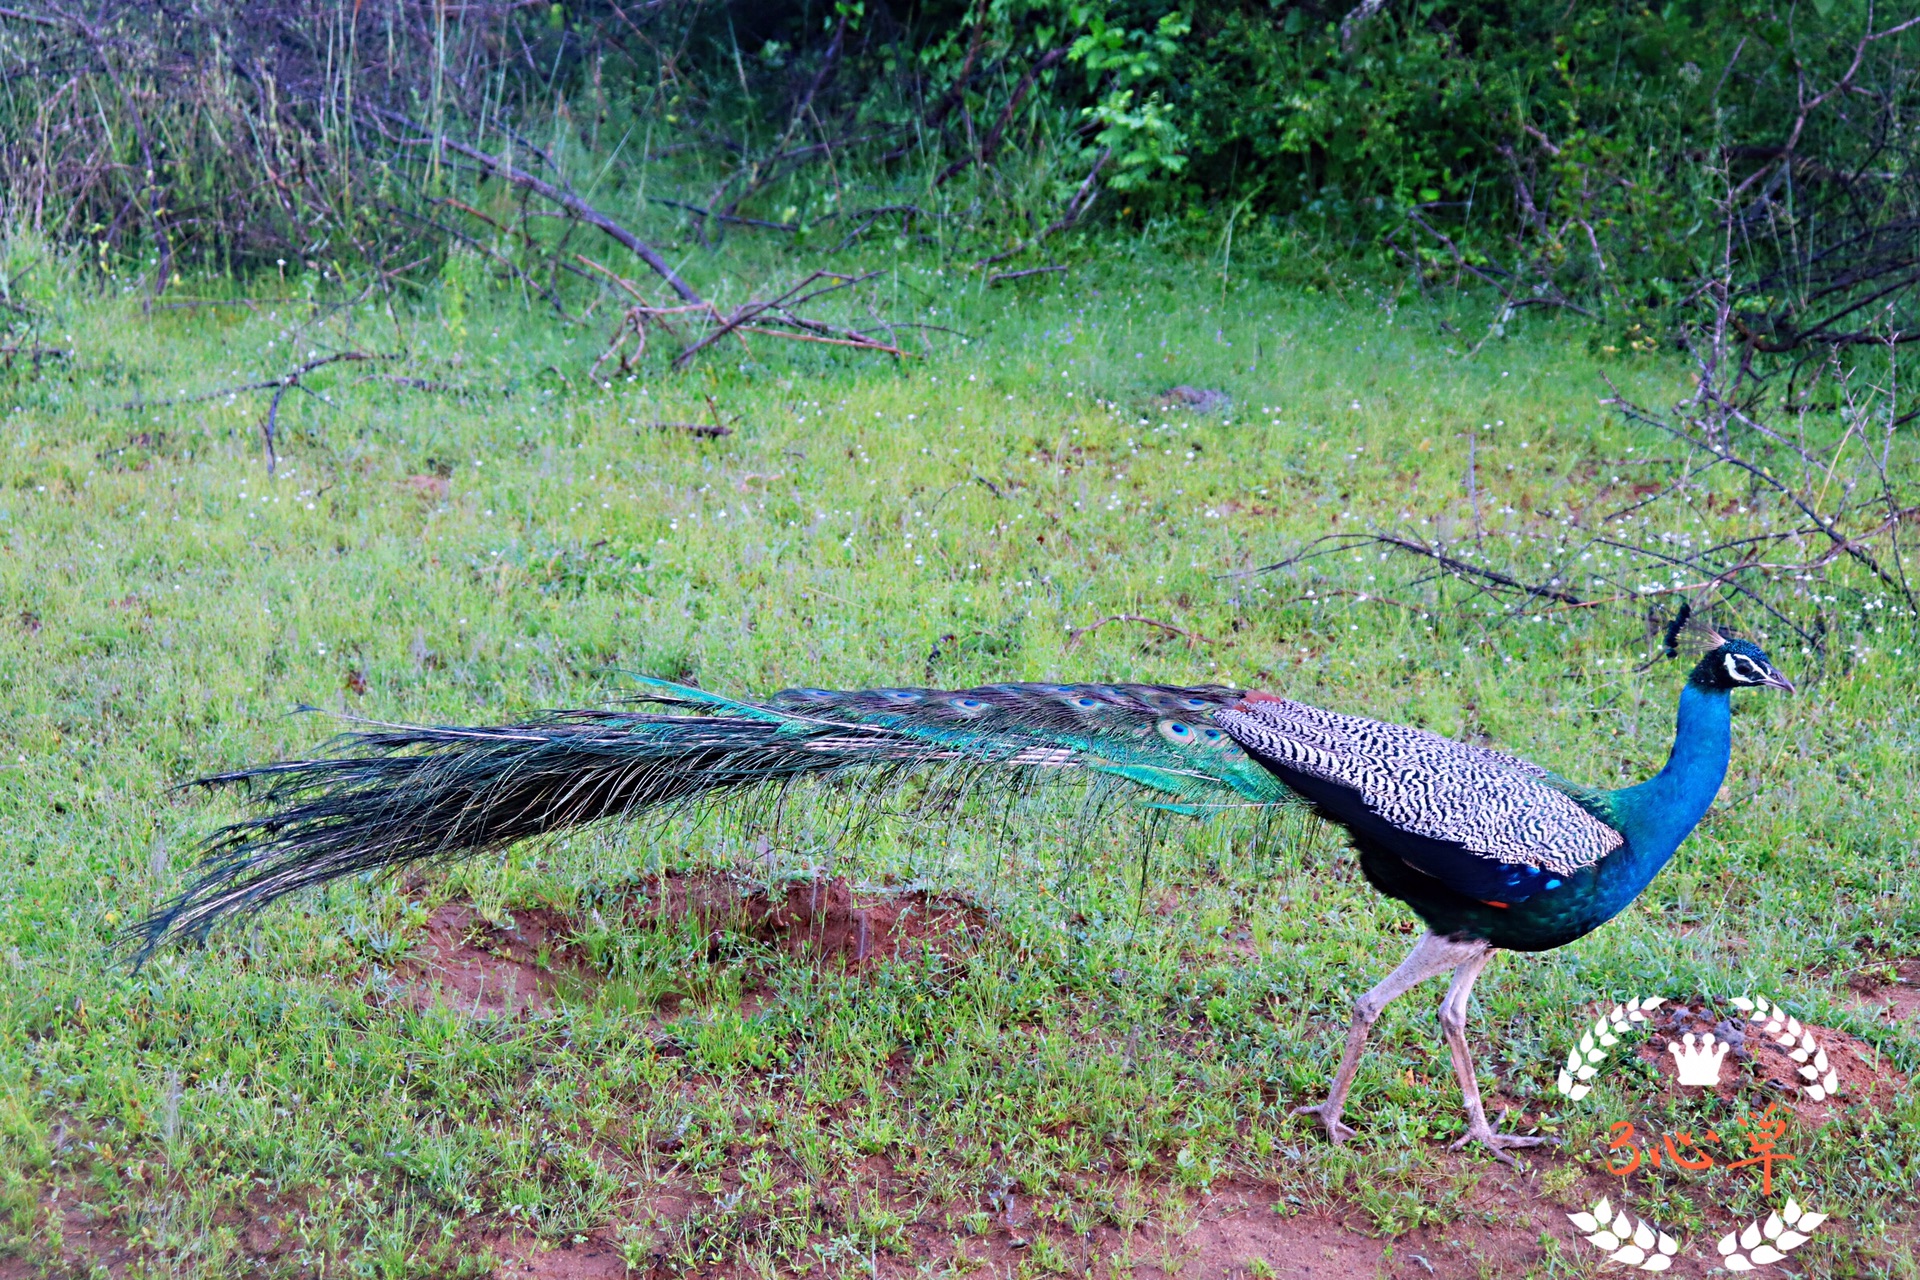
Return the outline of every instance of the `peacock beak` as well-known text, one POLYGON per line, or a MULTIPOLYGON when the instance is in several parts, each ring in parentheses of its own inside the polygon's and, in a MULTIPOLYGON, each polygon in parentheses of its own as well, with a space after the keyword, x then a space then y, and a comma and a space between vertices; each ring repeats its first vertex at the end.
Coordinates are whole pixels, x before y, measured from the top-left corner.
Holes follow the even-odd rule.
POLYGON ((1769 666, 1766 671, 1762 686, 1778 689, 1788 693, 1796 693, 1795 685, 1783 675, 1769 666))

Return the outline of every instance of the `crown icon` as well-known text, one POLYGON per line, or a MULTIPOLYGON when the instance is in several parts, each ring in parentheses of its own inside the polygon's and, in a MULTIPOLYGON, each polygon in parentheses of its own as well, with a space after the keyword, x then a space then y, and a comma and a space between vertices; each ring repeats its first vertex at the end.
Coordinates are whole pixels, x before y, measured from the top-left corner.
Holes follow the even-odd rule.
POLYGON ((1667 1047, 1677 1063, 1678 1083, 1682 1086, 1716 1087, 1719 1083, 1721 1064, 1731 1046, 1723 1042, 1716 1043, 1713 1033, 1698 1034, 1689 1032, 1683 1038, 1684 1042, 1672 1042, 1667 1047))

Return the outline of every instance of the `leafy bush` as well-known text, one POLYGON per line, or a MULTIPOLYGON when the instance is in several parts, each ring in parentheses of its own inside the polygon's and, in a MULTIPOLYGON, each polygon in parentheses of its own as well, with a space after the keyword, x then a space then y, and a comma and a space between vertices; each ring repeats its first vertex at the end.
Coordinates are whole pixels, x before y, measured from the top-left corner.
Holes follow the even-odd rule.
POLYGON ((635 216, 666 191, 699 238, 744 219, 804 230, 880 208, 951 218, 963 253, 968 233, 1003 244, 1066 205, 1071 223, 1107 188, 1096 218, 1170 218, 1214 231, 1228 207, 1275 228, 1305 229, 1428 284, 1479 277, 1516 305, 1572 305, 1658 330, 1664 312, 1737 256, 1755 341, 1785 346, 1866 323, 1855 307, 1915 265, 1920 212, 1909 161, 1917 28, 1874 21, 1861 0, 1782 8, 1766 0, 1548 7, 1489 0, 1395 0, 1351 10, 1304 0, 949 0, 837 0, 829 6, 683 0, 427 8, 394 0, 212 0, 187 20, 164 5, 6 11, 0 18, 0 57, 25 70, 0 105, 5 216, 38 234, 96 245, 105 263, 144 259, 161 288, 178 262, 242 271, 438 270, 438 254, 461 241, 557 288, 559 267, 538 253, 562 232, 529 224, 487 164, 435 144, 454 137, 635 216))

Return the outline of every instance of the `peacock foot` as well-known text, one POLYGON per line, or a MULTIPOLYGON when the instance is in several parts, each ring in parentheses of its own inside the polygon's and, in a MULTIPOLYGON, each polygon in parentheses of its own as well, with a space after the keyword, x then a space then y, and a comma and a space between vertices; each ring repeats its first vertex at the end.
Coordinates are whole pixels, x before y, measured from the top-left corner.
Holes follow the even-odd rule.
POLYGON ((1467 1133, 1449 1145, 1449 1150, 1458 1151, 1475 1142, 1482 1144, 1502 1163, 1512 1165, 1516 1163, 1508 1151, 1542 1145, 1557 1145, 1558 1140, 1549 1136, 1530 1136, 1503 1134, 1496 1131, 1483 1120, 1470 1121, 1467 1133))
POLYGON ((1318 1105, 1294 1108, 1292 1115, 1312 1115, 1319 1118, 1331 1142, 1336 1145, 1341 1145, 1355 1135, 1356 1131, 1341 1121, 1339 1117, 1341 1108, 1329 1101, 1318 1105))

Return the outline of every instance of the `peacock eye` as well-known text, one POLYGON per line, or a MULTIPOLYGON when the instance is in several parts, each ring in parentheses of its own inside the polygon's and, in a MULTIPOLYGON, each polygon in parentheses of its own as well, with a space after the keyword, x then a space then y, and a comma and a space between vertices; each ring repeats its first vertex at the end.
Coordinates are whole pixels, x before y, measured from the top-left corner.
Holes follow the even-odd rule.
POLYGON ((974 698, 962 697, 951 700, 951 705, 961 710, 976 710, 985 706, 984 701, 974 698))
POLYGON ((1205 709, 1210 705, 1204 698, 1190 697, 1181 701, 1179 705, 1186 709, 1197 710, 1205 709))
POLYGON ((1162 737, 1172 742, 1183 744, 1191 741, 1193 734, 1191 727, 1182 722, 1174 720, 1164 720, 1159 722, 1158 729, 1162 737))
POLYGON ((1202 736, 1209 742, 1217 742, 1224 736, 1221 730, 1214 728, 1207 728, 1202 731, 1202 736))
POLYGON ((1097 699, 1083 696, 1072 700, 1072 705, 1082 709, 1091 709, 1097 707, 1099 703, 1097 699))

